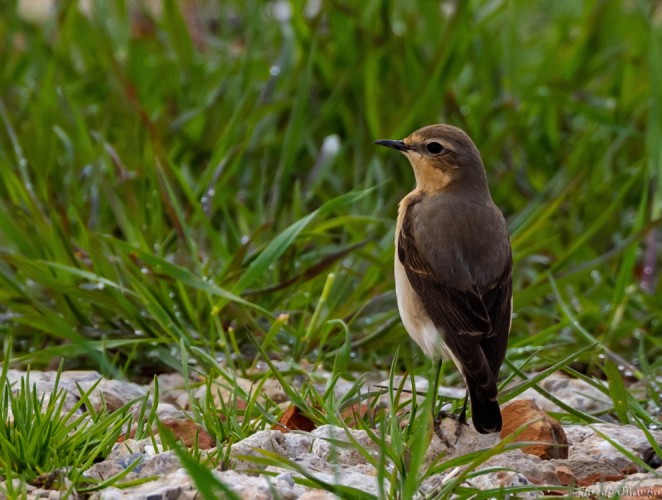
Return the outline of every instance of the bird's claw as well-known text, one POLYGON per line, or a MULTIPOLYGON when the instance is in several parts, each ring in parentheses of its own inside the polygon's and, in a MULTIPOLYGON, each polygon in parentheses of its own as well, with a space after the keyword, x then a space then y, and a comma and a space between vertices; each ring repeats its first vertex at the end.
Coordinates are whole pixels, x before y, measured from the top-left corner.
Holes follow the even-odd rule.
POLYGON ((459 414, 452 414, 441 409, 434 420, 433 428, 435 433, 447 448, 454 448, 458 441, 462 433, 462 425, 467 426, 469 425, 466 419, 466 414, 463 412, 459 414), (451 444, 444 434, 441 428, 441 421, 447 418, 454 420, 457 424, 455 432, 455 440, 453 444, 451 444))

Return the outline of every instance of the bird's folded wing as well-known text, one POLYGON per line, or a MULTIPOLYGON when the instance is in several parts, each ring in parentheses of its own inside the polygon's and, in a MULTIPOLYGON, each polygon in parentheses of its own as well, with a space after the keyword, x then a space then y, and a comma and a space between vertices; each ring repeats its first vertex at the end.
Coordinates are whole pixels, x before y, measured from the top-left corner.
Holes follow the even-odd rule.
POLYGON ((491 319, 492 329, 492 335, 486 337, 481 340, 481 347, 486 354, 491 366, 493 373, 498 374, 501 365, 505 357, 511 321, 512 311, 512 260, 509 258, 506 266, 502 274, 489 290, 483 293, 483 299, 491 319))
POLYGON ((398 257, 404 268, 412 287, 419 296, 426 311, 435 325, 448 333, 455 333, 484 336, 490 334, 492 328, 489 314, 481 296, 475 285, 469 287, 465 290, 461 290, 444 281, 426 260, 417 246, 412 233, 410 225, 406 216, 398 238, 398 257))

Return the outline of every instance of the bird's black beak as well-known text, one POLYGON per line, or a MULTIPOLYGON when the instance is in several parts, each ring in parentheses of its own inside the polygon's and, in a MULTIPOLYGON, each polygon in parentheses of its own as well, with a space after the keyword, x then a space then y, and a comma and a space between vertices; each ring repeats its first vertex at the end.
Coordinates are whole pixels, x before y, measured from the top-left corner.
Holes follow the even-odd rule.
POLYGON ((402 140, 376 140, 375 144, 387 147, 398 150, 404 152, 410 149, 402 140))

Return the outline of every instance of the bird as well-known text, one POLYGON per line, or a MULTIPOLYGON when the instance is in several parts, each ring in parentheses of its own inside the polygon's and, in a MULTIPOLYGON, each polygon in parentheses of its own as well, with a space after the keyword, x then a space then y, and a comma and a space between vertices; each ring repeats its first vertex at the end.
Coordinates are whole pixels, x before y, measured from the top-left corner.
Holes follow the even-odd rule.
POLYGON ((417 130, 402 140, 376 140, 375 144, 397 150, 405 155, 413 168, 416 187, 399 202, 396 226, 394 268, 397 303, 402 322, 407 332, 427 357, 437 362, 439 370, 444 358, 453 360, 468 388, 458 420, 466 424, 467 398, 471 403, 472 424, 478 433, 485 434, 499 432, 502 427, 502 417, 498 401, 497 378, 506 353, 512 315, 512 251, 505 218, 492 199, 484 166, 479 152, 469 135, 459 128, 446 124, 433 124, 417 130))

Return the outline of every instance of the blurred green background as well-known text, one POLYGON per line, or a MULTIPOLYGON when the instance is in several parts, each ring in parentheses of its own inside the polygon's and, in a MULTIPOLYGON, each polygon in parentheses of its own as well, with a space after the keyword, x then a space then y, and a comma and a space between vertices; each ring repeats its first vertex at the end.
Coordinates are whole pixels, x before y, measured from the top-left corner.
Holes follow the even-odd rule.
POLYGON ((627 378, 661 374, 662 301, 659 290, 659 228, 662 200, 662 4, 655 1, 422 1, 229 1, 135 2, 131 1, 56 2, 45 14, 30 10, 29 2, 10 1, 0 19, 0 338, 13 340, 13 366, 51 367, 63 356, 67 367, 91 367, 109 375, 135 378, 181 367, 183 353, 204 370, 219 361, 238 368, 252 363, 258 345, 273 359, 335 365, 341 371, 388 368, 395 348, 423 360, 399 322, 392 284, 393 231, 398 202, 414 185, 407 160, 374 147, 375 138, 401 138, 427 123, 447 122, 467 130, 482 153, 494 199, 508 219, 514 251, 515 312, 508 360, 526 371, 546 365, 597 341, 573 366, 599 376, 606 357, 619 365, 627 378))

